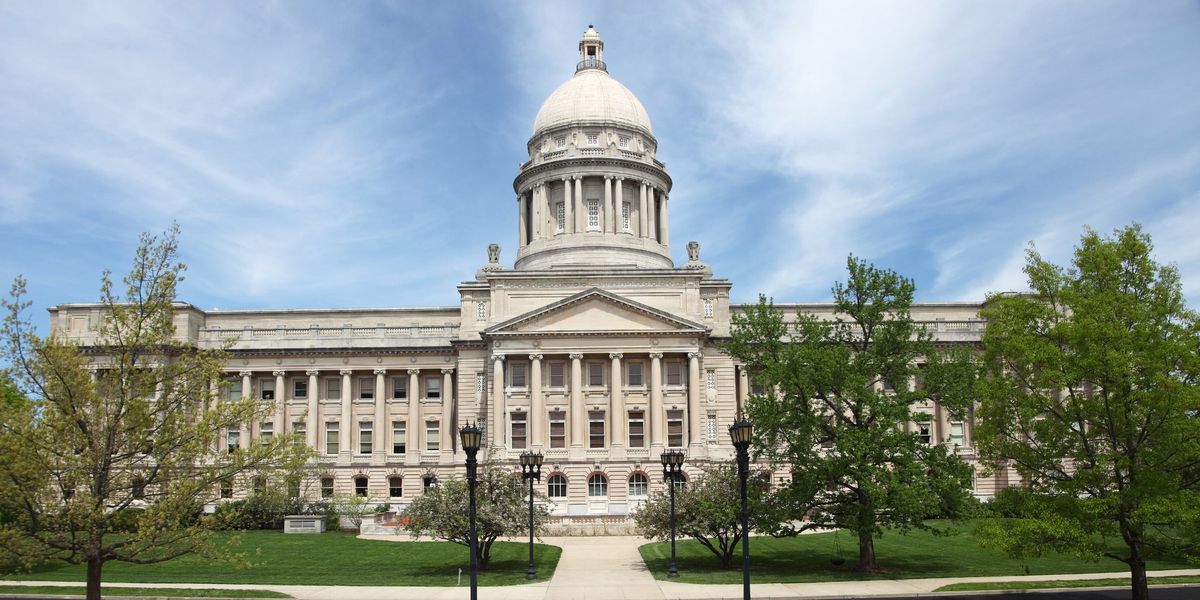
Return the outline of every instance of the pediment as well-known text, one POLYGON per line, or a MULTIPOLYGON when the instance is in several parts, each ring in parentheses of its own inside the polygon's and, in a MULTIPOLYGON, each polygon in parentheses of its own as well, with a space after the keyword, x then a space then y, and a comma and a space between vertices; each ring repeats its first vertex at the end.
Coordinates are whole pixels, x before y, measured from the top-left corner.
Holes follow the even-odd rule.
POLYGON ((707 331, 706 327, 663 311, 596 288, 593 288, 496 325, 484 331, 485 335, 547 335, 568 334, 572 335, 655 334, 703 333, 707 331))

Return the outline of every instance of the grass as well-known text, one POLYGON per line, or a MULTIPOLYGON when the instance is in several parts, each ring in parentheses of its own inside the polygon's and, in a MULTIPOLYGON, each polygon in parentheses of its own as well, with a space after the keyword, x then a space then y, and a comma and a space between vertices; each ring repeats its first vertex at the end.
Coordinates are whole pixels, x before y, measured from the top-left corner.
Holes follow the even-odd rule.
MULTIPOLYGON (((847 580, 1030 575, 1128 571, 1126 564, 1110 559, 1091 561, 1068 555, 1050 554, 1035 558, 1012 558, 999 551, 981 548, 972 532, 972 523, 930 523, 949 532, 949 536, 935 536, 926 532, 914 531, 905 536, 891 531, 876 539, 875 548, 882 574, 864 574, 853 571, 857 556, 857 541, 846 532, 824 533, 787 538, 751 537, 751 580, 759 583, 843 581, 847 580), (831 563, 831 559, 841 556, 846 563, 837 567, 831 563)), ((705 584, 735 584, 741 582, 740 547, 736 552, 732 569, 722 569, 715 556, 693 540, 679 540, 677 553, 680 576, 676 581, 705 584)), ((670 561, 670 543, 649 543, 640 547, 642 558, 656 578, 665 580, 670 561)), ((1155 560, 1148 563, 1150 569, 1188 568, 1194 566, 1182 561, 1155 560)), ((1118 539, 1111 544, 1116 552, 1124 547, 1118 539)))
MULTIPOLYGON (((980 582, 948 584, 933 591, 938 592, 979 591, 1044 589, 1065 588, 1108 587, 1127 587, 1131 584, 1129 579, 1110 578, 1106 579, 1040 581, 980 582)), ((1182 584, 1200 583, 1200 576, 1169 576, 1167 577, 1148 577, 1149 585, 1182 584)))
MULTIPOLYGON (((125 596, 196 598, 292 598, 286 594, 264 590, 230 589, 215 590, 211 589, 151 588, 135 588, 102 586, 104 595, 125 596)), ((0 594, 29 595, 72 595, 85 596, 86 587, 64 586, 24 586, 0 585, 0 594)))
MULTIPOLYGON (((235 551, 244 555, 250 566, 239 566, 194 555, 152 565, 109 562, 104 565, 103 580, 107 583, 221 583, 315 585, 431 586, 456 586, 461 568, 463 586, 468 585, 469 555, 467 547, 447 542, 400 542, 357 539, 354 534, 335 532, 313 535, 287 535, 277 531, 252 531, 240 534, 242 539, 235 551)), ((524 583, 528 557, 528 545, 512 542, 497 542, 493 545, 489 570, 480 572, 478 579, 481 587, 524 583)), ((27 572, 5 575, 9 579, 41 581, 85 581, 85 566, 56 562, 46 564, 27 572)), ((560 547, 535 544, 535 564, 541 582, 552 576, 561 553, 560 547)))

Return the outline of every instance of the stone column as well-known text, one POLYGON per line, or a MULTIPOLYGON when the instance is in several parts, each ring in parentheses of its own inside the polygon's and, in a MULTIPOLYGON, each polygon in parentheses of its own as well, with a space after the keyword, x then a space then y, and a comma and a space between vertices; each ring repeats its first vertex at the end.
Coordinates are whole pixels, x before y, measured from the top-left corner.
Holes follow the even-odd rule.
POLYGON ((409 377, 407 395, 408 407, 406 421, 406 454, 405 463, 410 464, 416 464, 420 461, 421 447, 421 442, 423 438, 423 425, 420 421, 419 390, 419 382, 420 369, 407 369, 409 377))
POLYGON ((283 435, 287 430, 287 399, 285 387, 285 371, 281 370, 276 370, 272 372, 275 377, 275 408, 273 422, 273 436, 283 435))
POLYGON ((354 427, 353 421, 352 398, 352 369, 343 369, 338 372, 342 375, 341 398, 341 422, 339 439, 340 455, 347 459, 354 454, 352 446, 353 436, 352 432, 354 427))
POLYGON ((661 193, 660 196, 661 206, 661 210, 659 218, 659 222, 660 240, 661 244, 665 246, 669 244, 669 231, 668 208, 668 198, 665 193, 661 193))
POLYGON ((653 186, 646 182, 647 193, 648 219, 648 238, 658 241, 658 213, 656 204, 655 193, 653 186))
POLYGON ((624 204, 623 197, 623 177, 614 177, 616 190, 615 197, 614 228, 614 232, 623 231, 621 224, 621 212, 624 204))
MULTIPOLYGON (((242 371, 238 374, 242 377, 242 400, 252 398, 252 371, 242 371)), ((242 449, 250 447, 250 435, 254 424, 250 423, 242 422, 239 427, 240 436, 239 445, 242 449)))
POLYGON ((517 198, 518 210, 518 248, 523 248, 527 242, 527 222, 526 199, 526 193, 522 192, 517 198))
POLYGON ((488 428, 490 433, 491 445, 495 447, 503 447, 505 439, 505 391, 504 356, 498 354, 493 356, 494 365, 493 372, 493 391, 492 422, 488 428))
POLYGON ((383 368, 379 368, 372 370, 375 376, 373 436, 374 440, 374 452, 379 460, 386 460, 388 434, 391 424, 387 422, 386 395, 386 377, 387 370, 383 368))
POLYGON ((584 447, 586 421, 584 411, 581 361, 584 355, 580 353, 571 353, 569 356, 571 360, 570 403, 569 419, 570 423, 570 446, 575 447, 584 447))
POLYGON ((603 231, 606 233, 616 233, 616 214, 613 209, 612 184, 612 176, 604 176, 604 208, 603 231))
POLYGON ((575 176, 575 183, 573 187, 574 191, 575 203, 576 232, 587 232, 587 212, 583 205, 583 193, 582 176, 575 176))
POLYGON ((549 192, 549 187, 547 183, 539 184, 539 188, 541 196, 540 204, 543 212, 540 224, 542 232, 542 237, 546 239, 552 239, 555 234, 555 217, 549 192))
POLYGON ((702 433, 703 423, 701 419, 701 412, 700 401, 701 391, 704 387, 701 379, 700 364, 701 353, 697 351, 688 353, 689 360, 688 383, 687 393, 688 403, 687 409, 689 430, 686 435, 688 445, 701 446, 705 437, 702 433))
POLYGON ((543 424, 547 418, 542 388, 541 362, 543 355, 538 353, 528 355, 531 362, 530 382, 531 408, 529 418, 530 447, 535 450, 540 450, 547 445, 543 424))
POLYGON ((441 435, 439 446, 442 453, 448 456, 453 454, 452 450, 454 446, 453 409, 456 397, 453 381, 454 368, 443 368, 441 425, 439 429, 441 435))
POLYGON ((737 413, 740 414, 744 412, 746 402, 748 398, 750 385, 748 372, 746 365, 737 365, 738 386, 737 393, 737 413))
POLYGON ((664 446, 663 423, 665 416, 663 409, 662 376, 661 358, 664 355, 660 352, 650 352, 651 362, 650 385, 650 407, 646 417, 650 422, 651 440, 651 447, 660 449, 664 446))
MULTIPOLYGON (((567 234, 574 233, 574 219, 572 186, 573 180, 569 177, 564 177, 562 180, 564 184, 564 193, 563 197, 564 207, 564 216, 563 233, 567 234)), ((554 221, 557 222, 557 217, 555 212, 554 221)))
POLYGON ((638 237, 645 238, 649 236, 648 228, 647 199, 646 196, 646 183, 642 182, 640 186, 639 207, 639 226, 638 237))
POLYGON ((611 360, 610 381, 610 401, 611 447, 623 447, 626 438, 625 431, 625 426, 627 418, 623 390, 622 363, 622 353, 617 352, 608 354, 611 360))
POLYGON ((306 428, 306 443, 315 450, 318 450, 319 406, 319 402, 318 398, 319 390, 319 381, 318 377, 319 371, 316 369, 310 369, 305 371, 308 378, 308 390, 307 407, 306 428))

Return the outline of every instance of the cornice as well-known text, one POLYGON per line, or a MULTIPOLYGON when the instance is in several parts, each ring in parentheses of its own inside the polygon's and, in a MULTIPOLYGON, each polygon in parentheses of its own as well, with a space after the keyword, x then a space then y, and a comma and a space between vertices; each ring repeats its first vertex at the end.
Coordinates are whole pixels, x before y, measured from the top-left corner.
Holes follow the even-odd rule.
POLYGON ((665 182, 668 194, 673 186, 673 181, 664 169, 637 161, 612 157, 575 157, 546 162, 525 169, 514 179, 513 186, 514 193, 520 194, 524 192, 529 180, 560 170, 570 170, 581 167, 620 167, 627 168, 660 178, 665 182))

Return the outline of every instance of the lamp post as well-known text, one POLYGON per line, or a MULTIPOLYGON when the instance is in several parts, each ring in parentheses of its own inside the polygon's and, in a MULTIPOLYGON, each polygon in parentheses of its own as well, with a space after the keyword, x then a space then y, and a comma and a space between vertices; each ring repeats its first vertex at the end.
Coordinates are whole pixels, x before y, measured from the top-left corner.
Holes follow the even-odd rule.
POLYGON ((666 450, 659 456, 662 464, 664 480, 668 483, 669 489, 671 515, 670 519, 671 529, 671 563, 668 573, 668 577, 678 577, 678 570, 676 562, 676 523, 675 500, 675 487, 681 471, 685 456, 683 450, 666 450))
POLYGON ((747 483, 749 472, 749 456, 748 451, 752 436, 752 423, 740 415, 729 428, 729 433, 736 451, 738 469, 740 481, 742 544, 743 600, 750 600, 749 546, 748 502, 747 483))
POLYGON ((529 540, 529 562, 527 572, 527 580, 533 580, 537 578, 534 560, 534 492, 533 487, 534 481, 540 481, 540 471, 545 456, 540 452, 525 451, 520 456, 520 463, 522 470, 522 479, 528 481, 529 489, 529 509, 528 518, 529 540))
POLYGON ((482 432, 478 426, 468 422, 460 431, 461 445, 467 455, 466 464, 469 493, 469 528, 470 566, 470 600, 477 600, 477 541, 476 518, 476 500, 475 491, 477 479, 477 453, 481 444, 482 432))

